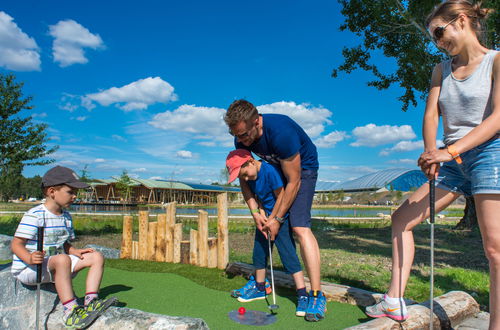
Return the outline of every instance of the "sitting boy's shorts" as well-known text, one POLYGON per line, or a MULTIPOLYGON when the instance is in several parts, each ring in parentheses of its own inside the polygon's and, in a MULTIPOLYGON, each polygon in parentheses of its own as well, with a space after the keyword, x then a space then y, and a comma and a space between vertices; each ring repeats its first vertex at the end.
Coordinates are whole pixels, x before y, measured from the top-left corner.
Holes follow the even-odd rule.
MULTIPOLYGON (((30 265, 20 273, 16 277, 19 281, 27 285, 36 285, 36 265, 30 265)), ((42 265, 42 283, 50 283, 54 282, 52 275, 48 267, 48 262, 50 258, 55 256, 49 256, 44 258, 44 261, 42 265)), ((71 270, 73 278, 77 274, 73 272, 77 263, 77 262, 81 260, 80 258, 74 255, 69 255, 71 262, 71 270)))

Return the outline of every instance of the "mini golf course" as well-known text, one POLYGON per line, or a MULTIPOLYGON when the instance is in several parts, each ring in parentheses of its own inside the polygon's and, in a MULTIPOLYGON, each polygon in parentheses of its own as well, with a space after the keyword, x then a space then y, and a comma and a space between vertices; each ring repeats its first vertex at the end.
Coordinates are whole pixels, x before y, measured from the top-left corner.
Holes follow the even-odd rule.
MULTIPOLYGON (((231 289, 241 287, 242 280, 240 276, 230 279, 221 277, 221 281, 228 287, 227 291, 223 291, 209 288, 181 275, 165 272, 161 273, 133 271, 115 268, 111 265, 107 265, 101 287, 101 296, 116 296, 120 302, 119 306, 124 306, 148 312, 174 316, 185 316, 201 318, 206 322, 211 329, 243 329, 251 326, 239 324, 229 319, 228 313, 243 306, 248 311, 252 310, 269 312, 266 300, 262 300, 246 303, 240 303, 229 295, 231 289)), ((342 329, 367 321, 368 319, 361 308, 356 306, 334 302, 329 302, 326 317, 323 321, 313 323, 305 321, 303 317, 295 317, 295 299, 293 292, 277 288, 277 303, 279 307, 276 323, 258 328, 289 329, 299 329, 303 328, 318 329, 342 329)), ((75 292, 79 298, 84 296, 86 272, 85 270, 74 279, 75 292)), ((194 275, 198 267, 190 266, 183 267, 191 267, 194 275)), ((199 269, 202 277, 205 270, 199 269)), ((272 298, 268 298, 269 303, 272 303, 272 298)), ((215 270, 209 270, 215 272, 222 272, 215 270)), ((140 262, 136 265, 140 266, 140 262)))

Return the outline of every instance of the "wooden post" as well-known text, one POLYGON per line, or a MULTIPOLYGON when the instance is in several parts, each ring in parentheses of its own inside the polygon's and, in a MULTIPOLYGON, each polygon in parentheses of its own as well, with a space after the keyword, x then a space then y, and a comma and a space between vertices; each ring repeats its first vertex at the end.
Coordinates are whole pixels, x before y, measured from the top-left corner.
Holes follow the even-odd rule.
POLYGON ((148 232, 149 212, 147 211, 139 211, 139 259, 142 260, 146 260, 147 256, 147 248, 148 232))
POLYGON ((198 239, 199 235, 197 230, 191 229, 190 232, 190 264, 193 265, 198 265, 198 239))
POLYGON ((216 268, 217 266, 217 238, 209 238, 208 241, 208 268, 216 268))
POLYGON ((148 252, 146 258, 146 260, 150 260, 155 261, 156 259, 156 242, 157 226, 157 222, 151 222, 150 224, 149 222, 148 239, 148 252))
POLYGON ((190 262, 190 241, 188 240, 182 240, 180 243, 180 253, 181 257, 180 258, 180 262, 184 264, 189 264, 190 262))
POLYGON ((200 267, 207 267, 208 263, 208 213, 202 210, 198 210, 198 230, 199 234, 198 245, 199 253, 198 257, 199 263, 198 263, 200 267))
POLYGON ((123 258, 132 258, 132 244, 133 224, 133 220, 132 216, 124 216, 123 221, 123 232, 122 236, 121 253, 120 257, 123 258))
POLYGON ((180 263, 181 257, 181 250, 182 230, 182 223, 179 223, 174 225, 174 233, 173 246, 174 244, 173 253, 173 263, 180 263))
POLYGON ((173 242, 174 236, 173 238, 174 232, 174 227, 176 219, 175 218, 176 209, 175 202, 171 202, 173 203, 169 203, 167 210, 167 214, 166 237, 166 256, 165 261, 168 262, 173 262, 174 254, 174 240, 173 242))
POLYGON ((138 258, 138 241, 133 241, 132 244, 132 259, 137 260, 138 258))
POLYGON ((167 215, 164 213, 160 214, 158 214, 158 221, 156 239, 156 261, 163 262, 165 261, 166 243, 165 239, 166 237, 166 229, 167 215))
POLYGON ((228 263, 229 259, 228 228, 228 220, 227 197, 227 193, 222 193, 217 196, 218 222, 218 226, 217 249, 217 264, 219 269, 224 269, 228 263))

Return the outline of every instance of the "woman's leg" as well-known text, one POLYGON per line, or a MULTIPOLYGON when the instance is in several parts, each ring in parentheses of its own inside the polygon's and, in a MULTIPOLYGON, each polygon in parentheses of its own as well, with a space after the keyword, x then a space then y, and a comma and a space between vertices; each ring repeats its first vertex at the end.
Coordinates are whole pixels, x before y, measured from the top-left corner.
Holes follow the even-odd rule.
MULTIPOLYGON (((387 293, 388 296, 394 298, 403 297, 405 289, 409 276, 414 257, 415 250, 412 229, 417 225, 429 217, 429 184, 424 184, 416 191, 396 210, 392 216, 392 270, 390 287, 387 293)), ((443 189, 436 188, 436 199, 435 206, 436 212, 442 211, 460 195, 443 189)))
POLYGON ((500 330, 500 241, 500 195, 496 194, 479 194, 474 196, 475 199, 477 215, 482 237, 484 250, 489 262, 490 276, 490 321, 489 330, 500 330))

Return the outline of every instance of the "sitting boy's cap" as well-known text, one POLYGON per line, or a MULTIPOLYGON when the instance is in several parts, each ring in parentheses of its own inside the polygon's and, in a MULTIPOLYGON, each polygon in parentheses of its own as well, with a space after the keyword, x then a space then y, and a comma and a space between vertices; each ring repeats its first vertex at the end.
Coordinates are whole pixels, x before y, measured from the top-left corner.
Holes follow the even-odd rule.
POLYGON ((228 170, 229 174, 229 178, 228 183, 233 182, 238 176, 242 165, 246 163, 250 159, 252 159, 252 155, 248 150, 244 149, 238 149, 231 151, 227 157, 226 162, 226 166, 228 170))
POLYGON ((79 178, 75 172, 69 168, 60 166, 56 166, 45 173, 42 179, 42 187, 48 187, 60 185, 64 184, 70 187, 75 188, 86 188, 90 186, 83 182, 79 181, 79 178))

